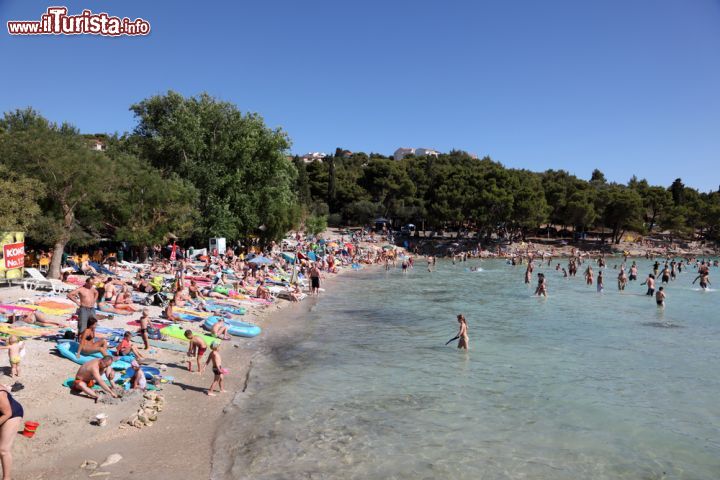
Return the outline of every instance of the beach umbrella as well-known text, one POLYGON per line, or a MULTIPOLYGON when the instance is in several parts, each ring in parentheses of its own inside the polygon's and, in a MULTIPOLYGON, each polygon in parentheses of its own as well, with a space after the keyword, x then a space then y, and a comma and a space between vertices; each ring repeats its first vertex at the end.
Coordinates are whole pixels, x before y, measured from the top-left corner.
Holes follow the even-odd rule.
POLYGON ((257 256, 248 261, 252 263, 259 265, 266 265, 271 264, 274 262, 272 260, 266 257, 262 256, 257 256))

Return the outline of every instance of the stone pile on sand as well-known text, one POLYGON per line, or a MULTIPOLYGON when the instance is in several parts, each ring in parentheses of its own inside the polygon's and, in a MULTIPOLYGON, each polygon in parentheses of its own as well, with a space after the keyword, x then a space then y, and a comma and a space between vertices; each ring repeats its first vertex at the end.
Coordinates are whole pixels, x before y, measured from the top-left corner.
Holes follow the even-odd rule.
POLYGON ((137 412, 121 423, 124 425, 129 425, 138 428, 143 428, 151 425, 157 420, 159 412, 163 411, 165 400, 163 396, 153 392, 148 392, 143 395, 143 400, 137 412))

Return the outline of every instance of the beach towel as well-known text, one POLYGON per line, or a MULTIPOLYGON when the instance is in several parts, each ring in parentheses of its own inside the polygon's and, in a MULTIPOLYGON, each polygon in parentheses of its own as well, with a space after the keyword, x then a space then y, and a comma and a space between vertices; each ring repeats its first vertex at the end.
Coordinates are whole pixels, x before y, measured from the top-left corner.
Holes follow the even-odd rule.
MULTIPOLYGON (((162 324, 156 321, 148 324, 148 326, 153 328, 160 329, 172 323, 168 321, 164 321, 162 324)), ((132 326, 140 327, 141 323, 140 322, 136 320, 134 321, 127 322, 127 325, 132 326)))
POLYGON ((58 328, 45 328, 28 325, 20 326, 13 324, 0 324, 0 334, 5 335, 14 335, 20 337, 35 337, 52 335, 58 332, 58 328))
MULTIPOLYGON (((187 346, 180 345, 172 342, 159 340, 152 340, 152 338, 149 342, 150 345, 154 347, 172 351, 181 352, 187 352, 187 346)), ((143 344, 142 338, 138 337, 132 337, 132 343, 143 344)))

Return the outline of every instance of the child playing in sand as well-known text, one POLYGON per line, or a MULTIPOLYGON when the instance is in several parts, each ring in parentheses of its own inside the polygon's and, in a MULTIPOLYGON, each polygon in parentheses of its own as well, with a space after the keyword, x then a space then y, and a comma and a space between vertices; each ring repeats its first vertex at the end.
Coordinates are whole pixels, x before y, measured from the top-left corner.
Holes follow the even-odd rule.
POLYGON ((227 371, 222 368, 222 360, 219 351, 220 342, 213 342, 211 345, 211 352, 206 363, 207 366, 212 360, 213 368, 214 378, 208 390, 207 395, 210 396, 215 396, 214 390, 217 383, 219 393, 224 393, 224 375, 227 371))
POLYGON ((131 341, 132 337, 132 332, 126 331, 123 336, 123 339, 119 343, 116 352, 118 356, 125 356, 129 355, 134 354, 137 359, 142 359, 143 355, 139 352, 138 348, 133 345, 131 341))
POLYGON ((4 346, 0 346, 0 349, 8 350, 9 361, 11 366, 11 378, 19 377, 19 367, 21 360, 22 353, 24 350, 24 342, 20 341, 16 336, 13 335, 8 338, 8 344, 4 346))
POLYGON ((185 336, 189 341, 189 346, 187 354, 188 358, 188 370, 192 373, 192 357, 196 356, 197 365, 199 373, 202 373, 204 369, 201 364, 202 358, 207 349, 207 345, 201 337, 195 336, 191 330, 185 330, 185 336))
POLYGON ((131 366, 134 370, 134 374, 131 380, 131 388, 135 390, 140 390, 144 391, 147 387, 147 381, 145 375, 137 361, 132 361, 131 366))

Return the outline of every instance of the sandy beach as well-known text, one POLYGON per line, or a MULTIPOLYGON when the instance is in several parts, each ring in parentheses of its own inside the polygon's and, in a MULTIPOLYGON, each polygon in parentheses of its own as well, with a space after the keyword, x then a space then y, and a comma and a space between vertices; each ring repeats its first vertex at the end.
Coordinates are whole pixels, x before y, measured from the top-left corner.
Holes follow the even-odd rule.
MULTIPOLYGON (((162 385, 158 393, 165 398, 165 406, 151 426, 139 429, 128 425, 123 422, 136 411, 143 399, 142 393, 131 394, 116 402, 95 404, 89 399, 71 394, 61 383, 75 374, 77 365, 51 352, 56 344, 52 341, 30 340, 26 342, 27 354, 24 358, 20 380, 25 388, 14 395, 25 409, 25 420, 40 422, 40 426, 33 439, 18 436, 13 449, 18 479, 92 478, 147 478, 150 471, 153 479, 196 478, 210 478, 213 441, 227 409, 242 401, 247 382, 252 382, 252 363, 255 356, 265 354, 277 335, 283 335, 295 318, 322 299, 322 295, 318 298, 307 298, 298 304, 280 300, 264 309, 253 308, 243 317, 263 327, 263 333, 255 339, 236 337, 223 343, 221 350, 224 365, 231 371, 226 377, 226 393, 210 398, 205 393, 213 377, 208 368, 202 376, 187 371, 185 353, 151 347, 151 366, 167 365, 161 374, 174 376, 174 382, 162 385), (122 460, 113 465, 92 469, 80 468, 85 461, 101 463, 112 454, 122 455, 122 460), (100 413, 108 414, 108 423, 103 428, 90 423, 100 413)), ((103 327, 127 328, 127 322, 140 316, 136 314, 131 316, 117 316, 100 322, 103 327)), ((28 292, 15 287, 1 290, 4 301, 9 302, 28 297, 28 292)), ((328 289, 344 275, 339 274, 325 280, 323 288, 328 289)), ((159 315, 160 307, 150 307, 152 318, 159 315)), ((12 380, 5 375, 4 383, 11 384, 12 380)))

